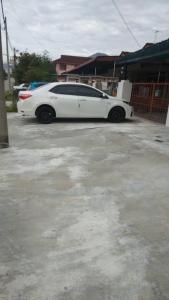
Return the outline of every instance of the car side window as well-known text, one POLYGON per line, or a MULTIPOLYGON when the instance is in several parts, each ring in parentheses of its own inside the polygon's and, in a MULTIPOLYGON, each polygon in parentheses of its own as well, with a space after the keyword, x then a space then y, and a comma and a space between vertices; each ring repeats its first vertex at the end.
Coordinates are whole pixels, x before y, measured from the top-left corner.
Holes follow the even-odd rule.
POLYGON ((71 95, 77 95, 76 88, 76 86, 72 85, 58 85, 49 90, 51 92, 56 94, 71 95))
POLYGON ((77 94, 80 96, 95 97, 100 98, 102 97, 102 93, 92 88, 81 85, 78 86, 77 84, 76 88, 77 90, 77 94))
POLYGON ((62 85, 58 85, 49 90, 51 92, 56 94, 73 95, 80 96, 95 97, 100 98, 102 97, 102 93, 92 88, 86 86, 80 85, 74 85, 68 84, 70 85, 63 84, 62 85))

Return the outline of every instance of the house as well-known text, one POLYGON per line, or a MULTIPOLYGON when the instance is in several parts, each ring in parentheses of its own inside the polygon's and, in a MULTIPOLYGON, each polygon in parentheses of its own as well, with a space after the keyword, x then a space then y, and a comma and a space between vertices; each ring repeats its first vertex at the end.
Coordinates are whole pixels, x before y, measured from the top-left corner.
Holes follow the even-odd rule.
POLYGON ((130 80, 133 84, 132 96, 131 101, 135 109, 138 114, 143 114, 144 117, 153 120, 164 123, 166 122, 167 113, 169 102, 169 39, 168 39, 158 43, 146 43, 143 48, 137 51, 124 56, 120 57, 116 64, 116 73, 118 77, 122 79, 126 79, 130 80))
POLYGON ((123 57, 130 54, 131 53, 133 52, 123 51, 122 51, 119 56, 119 57, 123 57))
POLYGON ((105 91, 112 93, 112 89, 113 83, 118 81, 118 78, 115 78, 114 70, 115 66, 115 62, 119 59, 119 56, 110 56, 106 55, 100 56, 101 55, 97 56, 90 57, 90 59, 83 63, 68 71, 62 73, 62 80, 65 81, 69 81, 80 82, 88 84, 105 91))
POLYGON ((62 80, 62 76, 61 76, 63 72, 67 72, 73 69, 79 65, 88 61, 89 59, 90 61, 90 57, 73 56, 67 55, 61 55, 61 57, 53 62, 56 64, 56 72, 58 76, 58 80, 62 80))
POLYGON ((111 94, 112 95, 116 95, 118 82, 122 79, 127 79, 133 83, 131 102, 137 113, 143 112, 145 118, 149 118, 149 119, 164 123, 166 122, 167 113, 169 102, 169 39, 168 39, 159 43, 146 43, 140 50, 133 52, 122 51, 118 56, 111 56, 103 55, 87 57, 74 58, 72 64, 66 60, 68 56, 62 55, 60 59, 56 61, 58 65, 56 67, 59 73, 58 80, 65 81, 72 81, 85 83, 93 86, 111 94), (64 66, 61 66, 62 62, 66 62, 64 66))
POLYGON ((116 65, 117 71, 120 78, 120 71, 124 70, 124 72, 121 72, 123 79, 128 79, 133 82, 164 82, 169 81, 169 39, 156 44, 150 43, 146 43, 143 48, 135 52, 130 53, 126 55, 121 55, 116 65))

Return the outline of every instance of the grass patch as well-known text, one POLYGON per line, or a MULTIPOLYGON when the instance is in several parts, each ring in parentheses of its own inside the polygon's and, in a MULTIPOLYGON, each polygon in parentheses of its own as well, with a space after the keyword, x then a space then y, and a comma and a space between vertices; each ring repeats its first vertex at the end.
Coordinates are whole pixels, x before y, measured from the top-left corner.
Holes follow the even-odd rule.
POLYGON ((17 107, 16 105, 17 101, 17 97, 13 92, 7 91, 5 93, 6 109, 7 112, 17 112, 17 107))
POLYGON ((9 112, 17 112, 17 108, 16 105, 12 103, 12 104, 6 107, 6 111, 9 112))
POLYGON ((11 91, 6 91, 5 94, 5 100, 8 101, 13 101, 13 93, 9 92, 11 91))
POLYGON ((17 102, 18 96, 18 95, 13 92, 7 91, 5 93, 5 101, 13 102, 17 102))

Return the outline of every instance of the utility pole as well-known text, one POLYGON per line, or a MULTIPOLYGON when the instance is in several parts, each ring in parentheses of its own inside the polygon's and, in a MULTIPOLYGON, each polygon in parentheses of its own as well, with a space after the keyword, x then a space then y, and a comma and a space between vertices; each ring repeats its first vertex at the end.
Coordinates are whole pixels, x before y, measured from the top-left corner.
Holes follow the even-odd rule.
POLYGON ((7 64, 8 78, 9 90, 11 94, 12 92, 11 80, 10 73, 10 65, 9 54, 8 39, 8 34, 7 23, 7 19, 5 16, 4 23, 5 28, 6 44, 6 48, 7 60, 7 64))
POLYGON ((17 49, 13 48, 14 56, 14 69, 16 66, 16 50, 17 49))
POLYGON ((3 67, 3 63, 2 46, 1 29, 1 22, 0 24, 0 148, 4 148, 9 147, 8 134, 7 118, 5 101, 4 90, 4 80, 3 67))
MULTIPOLYGON (((17 52, 16 48, 13 48, 13 68, 15 81, 15 85, 17 85, 18 81, 17 83, 16 76, 16 59, 17 61, 16 50, 17 52)), ((17 94, 16 91, 13 90, 13 104, 15 108, 17 106, 17 102, 16 98, 17 94)))
POLYGON ((113 71, 113 80, 115 78, 116 66, 116 62, 114 60, 113 71))
MULTIPOLYGON (((14 70, 15 73, 16 69, 16 58, 17 60, 16 51, 17 51, 16 48, 13 48, 13 60, 14 70)), ((16 76, 14 76, 15 78, 15 86, 17 84, 16 80, 16 76)))

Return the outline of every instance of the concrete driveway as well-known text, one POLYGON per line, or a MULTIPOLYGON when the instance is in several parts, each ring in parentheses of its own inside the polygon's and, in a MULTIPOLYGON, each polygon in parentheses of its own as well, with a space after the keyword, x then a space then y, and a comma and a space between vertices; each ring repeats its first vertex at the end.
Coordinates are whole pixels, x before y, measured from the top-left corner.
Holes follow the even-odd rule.
POLYGON ((47 125, 38 124, 35 120, 25 119, 14 114, 9 114, 9 128, 11 145, 9 149, 0 150, 0 299, 5 300, 136 300, 169 300, 169 129, 162 126, 140 120, 118 124, 112 124, 104 122, 88 121, 83 122, 66 120, 47 125))

